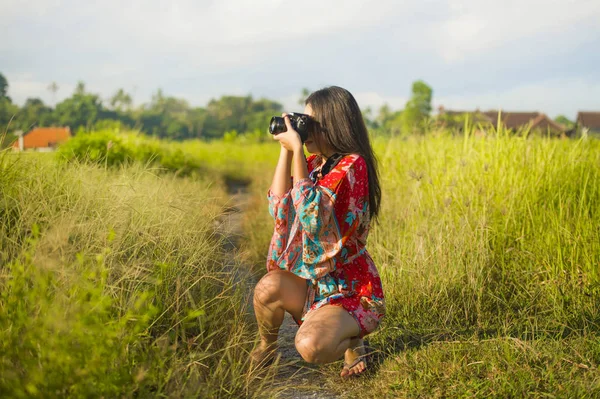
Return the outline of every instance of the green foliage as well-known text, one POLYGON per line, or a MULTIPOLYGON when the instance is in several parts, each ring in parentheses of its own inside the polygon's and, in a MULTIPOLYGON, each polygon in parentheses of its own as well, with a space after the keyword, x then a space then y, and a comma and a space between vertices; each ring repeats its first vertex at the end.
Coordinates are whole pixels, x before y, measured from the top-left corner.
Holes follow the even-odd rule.
MULTIPOLYGON (((431 111, 432 90, 427 84, 422 81, 415 81, 412 86, 412 92, 410 100, 407 102, 404 110, 393 111, 386 103, 380 107, 378 114, 373 120, 368 116, 365 120, 369 129, 377 136, 383 136, 388 137, 401 136, 405 137, 415 133, 423 133, 428 131, 429 118, 431 111)), ((370 115, 371 112, 369 108, 365 115, 370 115)))
POLYGON ((79 82, 73 95, 56 105, 55 114, 55 119, 57 124, 63 126, 69 126, 72 131, 76 131, 80 128, 90 129, 100 117, 103 109, 101 101, 99 96, 94 94, 86 93, 83 82, 79 82))
MULTIPOLYGON (((220 139, 227 132, 232 131, 253 133, 258 130, 265 131, 271 116, 281 114, 282 108, 281 104, 265 98, 255 100, 250 96, 224 96, 219 99, 212 99, 206 108, 192 107, 185 100, 165 95, 160 89, 153 95, 150 102, 134 110, 131 96, 122 89, 115 92, 106 108, 98 95, 87 92, 83 82, 79 82, 72 96, 57 104, 54 110, 46 106, 38 99, 29 99, 21 109, 12 103, 8 97, 0 96, 0 126, 13 132, 20 129, 26 132, 35 126, 67 126, 78 135, 105 129, 130 129, 135 127, 145 133, 158 138, 166 138, 172 140, 180 140, 196 138, 207 139, 220 139)), ((55 94, 59 87, 54 83, 48 87, 55 94)), ((8 90, 8 81, 3 89, 8 90)))
POLYGON ((11 102, 10 98, 4 97, 0 97, 0 134, 7 132, 13 132, 18 129, 15 120, 20 108, 11 102))
POLYGON ((23 106, 18 113, 13 123, 15 128, 25 132, 27 132, 34 127, 41 126, 48 126, 53 124, 53 118, 52 109, 44 104, 42 100, 37 98, 28 98, 23 106))
POLYGON ((140 114, 140 122, 143 130, 157 137, 173 139, 180 139, 191 136, 195 136, 201 126, 202 121, 189 120, 188 115, 190 111, 189 105, 186 101, 172 97, 165 96, 162 90, 158 90, 153 96, 150 103, 144 106, 140 114))
POLYGON ((435 126, 437 129, 448 130, 454 133, 463 135, 466 127, 467 130, 474 128, 484 131, 492 128, 488 118, 479 112, 467 113, 462 113, 458 114, 441 112, 435 119, 435 126))
POLYGON ((568 129, 574 128, 575 126, 575 122, 574 122, 563 115, 560 115, 555 118, 555 120, 556 122, 563 125, 564 126, 568 129))
MULTIPOLYGON (((53 159, 34 154, 31 158, 0 152, 0 368, 0 397, 264 397, 264 387, 271 379, 257 380, 248 373, 248 350, 254 336, 241 306, 246 300, 241 283, 251 279, 241 268, 237 273, 224 274, 222 260, 227 256, 220 234, 213 229, 224 195, 209 181, 180 179, 167 175, 155 176, 150 169, 135 165, 117 170, 84 164, 56 164, 53 159)), ((227 267, 239 267, 232 257, 227 267)))
POLYGON ((131 132, 117 132, 113 130, 108 130, 85 134, 79 134, 60 146, 57 155, 60 160, 68 162, 79 162, 97 164, 105 166, 119 166, 137 162, 148 165, 156 165, 165 170, 175 172, 179 175, 188 175, 194 173, 199 173, 202 169, 202 164, 200 159, 189 152, 185 152, 168 143, 131 132))
POLYGON ((18 137, 12 134, 8 133, 5 134, 0 131, 0 150, 2 150, 11 147, 13 143, 17 140, 18 140, 18 137))
POLYGON ((0 392, 13 397, 24 397, 51 394, 55 396, 86 397, 93 392, 94 396, 111 396, 130 395, 135 387, 136 369, 140 368, 132 359, 141 355, 140 348, 147 339, 141 334, 156 316, 157 309, 149 302, 150 292, 136 292, 131 298, 133 305, 120 315, 115 312, 113 299, 107 285, 108 271, 101 255, 93 260, 80 255, 75 263, 65 265, 66 269, 75 271, 79 276, 65 280, 55 271, 34 263, 33 257, 39 236, 39 227, 34 225, 33 233, 21 255, 4 266, 2 273, 4 283, 0 292, 0 348, 3 355, 0 361, 0 392))
POLYGON ((432 89, 423 81, 419 80, 414 82, 412 86, 412 92, 411 97, 407 103, 403 112, 402 113, 402 130, 407 133, 422 132, 423 123, 430 115, 432 107, 431 103, 432 97, 432 89))
POLYGON ((282 107, 279 103, 265 99, 254 101, 251 96, 244 97, 228 96, 224 96, 217 100, 211 100, 207 107, 207 113, 203 133, 205 137, 213 138, 222 136, 224 132, 233 131, 242 132, 253 131, 257 129, 266 130, 271 117, 275 115, 281 115, 282 107))
POLYGON ((599 343, 593 339, 573 338, 560 341, 544 339, 527 341, 507 337, 480 341, 456 341, 450 342, 438 341, 413 349, 408 349, 394 358, 388 358, 382 366, 386 371, 377 382, 368 380, 365 392, 376 397, 444 398, 521 398, 532 397, 579 398, 594 398, 600 396, 600 385, 597 372, 599 343))
POLYGON ((363 111, 363 117, 367 126, 371 133, 377 136, 397 136, 401 134, 402 116, 402 111, 392 111, 389 105, 385 104, 380 107, 376 117, 371 117, 372 111, 369 107, 363 111))
POLYGON ((305 87, 301 90, 301 95, 299 99, 298 100, 298 105, 300 105, 302 107, 306 106, 305 105, 306 100, 311 93, 311 90, 305 87))
POLYGON ((88 162, 106 165, 110 166, 121 165, 127 162, 132 162, 135 158, 135 153, 132 148, 126 145, 122 137, 110 131, 104 131, 91 134, 79 134, 74 137, 59 147, 57 154, 59 158, 68 161, 88 162))
POLYGON ((229 143, 233 142, 237 140, 238 135, 237 131, 233 130, 231 131, 225 132, 223 139, 224 142, 229 143))
POLYGON ((123 112, 124 111, 129 110, 133 102, 132 97, 122 89, 119 89, 113 96, 110 100, 110 104, 113 109, 123 112))
POLYGON ((0 99, 5 98, 8 96, 8 91, 9 85, 7 80, 3 74, 1 72, 0 75, 0 99))
POLYGON ((96 122, 94 126, 94 132, 101 131, 112 131, 116 133, 126 129, 126 126, 120 120, 108 119, 101 119, 96 122))

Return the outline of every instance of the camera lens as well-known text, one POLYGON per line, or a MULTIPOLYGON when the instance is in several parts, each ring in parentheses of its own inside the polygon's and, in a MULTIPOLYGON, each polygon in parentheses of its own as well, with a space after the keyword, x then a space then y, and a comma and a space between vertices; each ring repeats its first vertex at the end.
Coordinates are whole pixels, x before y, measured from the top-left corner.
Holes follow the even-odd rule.
POLYGON ((270 122, 269 129, 270 134, 276 134, 284 132, 287 130, 284 119, 281 117, 273 116, 270 122))

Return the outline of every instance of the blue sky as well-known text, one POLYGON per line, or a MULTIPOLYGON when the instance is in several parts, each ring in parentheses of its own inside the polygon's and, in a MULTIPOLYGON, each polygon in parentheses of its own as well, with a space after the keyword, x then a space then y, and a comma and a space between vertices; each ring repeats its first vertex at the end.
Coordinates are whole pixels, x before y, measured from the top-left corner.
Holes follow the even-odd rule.
POLYGON ((448 109, 503 109, 509 111, 542 111, 553 117, 562 113, 573 119, 578 110, 600 110, 600 0, 465 0, 461 1, 343 0, 308 0, 297 2, 275 0, 117 1, 87 2, 68 0, 0 0, 0 70, 9 80, 11 98, 21 105, 27 97, 39 97, 51 104, 71 94, 78 80, 84 81, 88 89, 107 99, 121 87, 132 94, 136 104, 147 102, 159 87, 167 94, 187 99, 191 105, 204 106, 209 100, 225 94, 263 96, 282 102, 287 110, 298 110, 297 100, 303 87, 313 90, 329 85, 338 85, 350 90, 363 108, 369 106, 375 110, 386 103, 394 109, 404 108, 413 80, 422 79, 434 88, 434 107, 441 105, 448 109), (60 89, 55 97, 46 89, 54 80, 60 89))

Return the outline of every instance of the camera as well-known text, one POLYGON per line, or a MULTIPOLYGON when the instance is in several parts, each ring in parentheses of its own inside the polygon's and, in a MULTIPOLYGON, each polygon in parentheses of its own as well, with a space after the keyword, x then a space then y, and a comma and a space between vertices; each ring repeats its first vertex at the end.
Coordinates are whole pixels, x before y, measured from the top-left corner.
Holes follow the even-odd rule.
MULTIPOLYGON (((306 141, 308 137, 309 126, 311 122, 310 116, 305 114, 299 113, 288 113, 288 115, 292 128, 297 131, 300 136, 302 143, 306 141)), ((274 116, 271 119, 269 127, 269 133, 273 135, 288 131, 283 117, 274 116)))

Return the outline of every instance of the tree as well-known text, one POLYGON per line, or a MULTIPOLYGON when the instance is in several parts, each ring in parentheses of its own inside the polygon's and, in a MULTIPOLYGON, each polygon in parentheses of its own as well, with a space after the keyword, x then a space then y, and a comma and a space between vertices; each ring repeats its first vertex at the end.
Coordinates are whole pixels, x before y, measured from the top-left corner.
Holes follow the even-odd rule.
POLYGON ((301 92, 301 96, 298 101, 298 104, 303 107, 305 106, 305 102, 307 98, 311 93, 311 91, 307 88, 303 88, 301 92))
POLYGON ((121 112, 129 110, 132 104, 132 97, 121 88, 112 96, 110 100, 110 104, 113 109, 121 112))
POLYGON ((2 73, 0 73, 0 98, 7 98, 8 96, 8 87, 9 87, 7 79, 6 79, 2 73))
POLYGON ((162 90, 158 89, 153 95, 150 103, 143 106, 139 117, 139 121, 142 126, 142 130, 155 136, 173 139, 183 139, 191 137, 195 128, 194 123, 198 122, 197 120, 193 122, 190 116, 191 110, 189 105, 186 100, 165 96, 162 90))
POLYGON ((48 126, 52 124, 52 109, 46 106, 40 98, 28 98, 23 106, 15 118, 16 126, 22 131, 26 132, 37 126, 48 126))
POLYGON ((247 96, 243 97, 239 96, 222 96, 219 100, 212 99, 207 106, 207 116, 204 128, 204 135, 211 138, 222 137, 224 133, 230 131, 245 132, 248 128, 248 124, 249 112, 253 103, 252 96, 247 96))
POLYGON ((375 120, 376 124, 381 127, 385 125, 392 115, 393 114, 388 104, 386 103, 380 107, 379 110, 378 114, 375 120))
POLYGON ((387 135, 396 135, 400 133, 401 129, 401 119, 403 111, 399 110, 397 111, 393 111, 388 104, 385 104, 380 107, 377 115, 373 120, 369 122, 371 124, 370 128, 376 129, 378 134, 387 135))
POLYGON ((0 137, 7 131, 13 131, 17 129, 17 126, 14 120, 19 111, 19 107, 12 103, 8 97, 0 97, 0 137))
POLYGON ((251 103, 247 112, 245 132, 254 132, 259 131, 266 134, 268 129, 269 122, 273 116, 280 116, 283 110, 282 104, 265 98, 262 98, 251 103))
POLYGON ((64 100, 60 103, 56 105, 55 114, 56 121, 61 125, 70 127, 75 132, 81 127, 89 129, 94 125, 97 120, 102 118, 104 110, 100 99, 98 95, 85 92, 85 84, 80 81, 77 86, 72 96, 64 100))
POLYGON ((369 129, 376 129, 378 126, 375 120, 373 120, 372 116, 373 112, 371 107, 370 106, 361 110, 362 116, 366 126, 369 129))
POLYGON ((572 129, 575 125, 575 123, 567 118, 567 117, 563 115, 560 115, 555 118, 555 120, 556 122, 563 125, 568 129, 572 129))
POLYGON ((54 105, 56 102, 56 93, 58 92, 59 88, 58 84, 57 83, 53 81, 48 85, 47 89, 52 93, 53 101, 54 105))
POLYGON ((84 95, 85 93, 85 83, 82 81, 78 81, 78 82, 75 89, 75 94, 80 95, 84 95))
POLYGON ((0 137, 7 131, 15 130, 16 126, 13 122, 14 117, 15 117, 19 110, 17 106, 13 104, 8 94, 8 90, 9 86, 8 81, 0 72, 0 137))
POLYGON ((425 82, 418 80, 413 83, 412 88, 412 93, 411 97, 408 101, 402 115, 402 129, 404 133, 411 133, 420 130, 423 122, 428 118, 431 112, 432 108, 431 102, 432 98, 432 89, 425 82))

